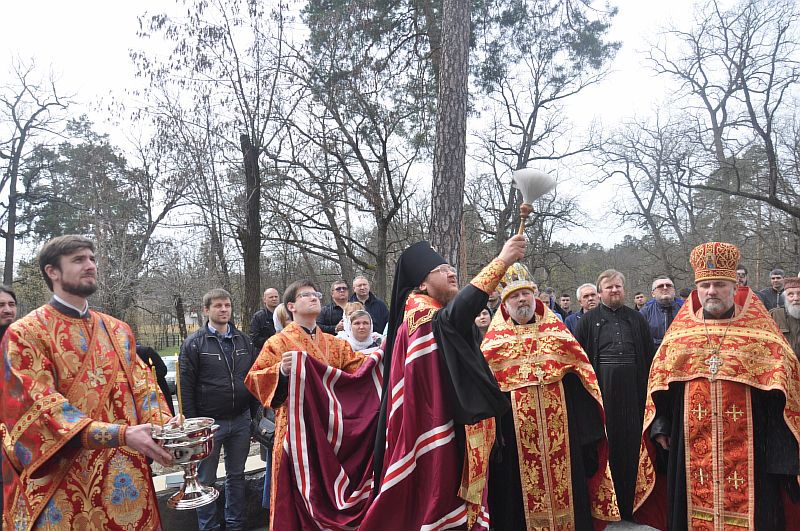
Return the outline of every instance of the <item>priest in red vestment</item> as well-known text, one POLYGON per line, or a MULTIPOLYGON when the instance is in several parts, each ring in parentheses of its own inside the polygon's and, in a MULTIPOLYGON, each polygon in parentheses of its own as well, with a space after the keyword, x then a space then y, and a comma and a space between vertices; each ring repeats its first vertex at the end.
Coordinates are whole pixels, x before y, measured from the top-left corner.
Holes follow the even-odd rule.
POLYGON ((607 522, 620 520, 608 459, 608 443, 605 432, 602 399, 594 369, 580 345, 561 321, 534 293, 536 287, 524 265, 514 264, 504 278, 501 302, 481 346, 484 355, 501 389, 511 399, 511 409, 496 422, 491 418, 466 428, 467 457, 461 491, 470 511, 470 521, 490 519, 491 529, 498 531, 532 531, 540 529, 590 531, 603 528, 607 522))
MULTIPOLYGON (((355 372, 365 360, 364 355, 353 351, 349 343, 324 332, 317 326, 316 319, 321 310, 321 294, 311 280, 301 280, 293 283, 285 290, 283 301, 293 320, 278 333, 268 339, 245 379, 246 387, 266 406, 275 409, 275 431, 271 478, 277 478, 283 455, 283 449, 287 428, 287 413, 286 400, 288 396, 290 371, 293 352, 304 352, 328 367, 340 369, 347 373, 355 372)), ((278 482, 272 479, 269 506, 274 509, 278 482)), ((276 512, 271 509, 270 516, 271 522, 276 512)))
POLYGON ((136 355, 133 335, 126 323, 89 309, 86 298, 96 290, 96 268, 93 242, 83 237, 69 235, 51 239, 39 253, 39 267, 53 295, 51 301, 11 325, 3 339, 4 365, 0 382, 0 430, 2 437, 4 488, 3 528, 19 530, 39 529, 58 530, 89 529, 119 530, 162 529, 147 457, 168 465, 172 457, 152 439, 150 423, 170 422, 170 411, 150 372, 136 355))
POLYGON ((696 288, 672 322, 653 361, 649 379, 635 505, 637 520, 661 529, 731 530, 735 529, 780 530, 797 528, 800 466, 800 364, 759 298, 746 286, 737 288, 736 268, 740 258, 739 250, 729 243, 712 242, 695 247, 689 258, 695 273, 696 288))

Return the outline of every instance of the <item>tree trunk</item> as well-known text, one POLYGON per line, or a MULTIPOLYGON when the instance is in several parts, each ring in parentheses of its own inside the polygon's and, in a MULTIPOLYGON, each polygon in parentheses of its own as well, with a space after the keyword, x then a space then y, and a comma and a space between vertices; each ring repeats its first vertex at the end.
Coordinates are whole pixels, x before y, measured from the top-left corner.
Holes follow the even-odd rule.
POLYGON ((13 279, 16 229, 17 191, 16 192, 17 178, 16 171, 12 169, 11 176, 9 183, 9 201, 5 248, 5 258, 3 280, 4 285, 11 286, 13 279))
POLYGON ((242 329, 247 331, 249 319, 260 307, 261 295, 260 271, 261 229, 260 206, 260 177, 258 163, 258 157, 259 147, 252 145, 250 137, 246 134, 241 134, 240 140, 244 163, 246 183, 246 216, 245 227, 241 235, 244 263, 244 284, 242 329))
POLYGON ((179 333, 183 342, 188 336, 187 327, 185 317, 185 310, 181 294, 174 294, 174 306, 177 320, 179 328, 179 333))
POLYGON ((468 92, 469 39, 470 31, 470 3, 459 0, 443 0, 441 63, 439 79, 431 216, 429 230, 431 244, 448 262, 458 268, 460 255, 460 237, 462 230, 465 174, 466 134, 466 119, 468 92))
POLYGON ((17 204, 18 198, 17 187, 19 167, 22 147, 23 146, 27 135, 23 132, 19 142, 19 149, 14 150, 12 146, 12 156, 8 167, 9 185, 9 192, 8 215, 6 234, 5 251, 5 258, 3 280, 3 284, 11 287, 13 280, 15 246, 17 215, 17 204))

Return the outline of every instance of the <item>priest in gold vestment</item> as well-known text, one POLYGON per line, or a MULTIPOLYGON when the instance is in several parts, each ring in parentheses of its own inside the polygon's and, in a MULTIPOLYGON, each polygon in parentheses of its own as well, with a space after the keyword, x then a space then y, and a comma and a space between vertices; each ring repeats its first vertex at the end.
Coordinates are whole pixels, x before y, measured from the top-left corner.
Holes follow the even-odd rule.
POLYGON ((745 529, 772 531, 798 528, 800 456, 798 452, 800 437, 800 373, 797 358, 757 296, 746 286, 736 288, 736 271, 740 256, 737 248, 729 243, 712 242, 695 247, 689 258, 695 273, 696 288, 672 322, 653 361, 649 379, 635 505, 637 519, 660 529, 728 530, 745 529))
POLYGON ((62 236, 49 241, 39 254, 40 269, 53 295, 51 301, 11 325, 2 342, 3 364, 0 382, 0 428, 3 456, 4 495, 3 529, 90 530, 145 530, 162 529, 147 457, 166 465, 172 458, 150 436, 150 422, 169 422, 171 414, 150 373, 135 353, 135 341, 128 325, 108 315, 89 310, 86 298, 96 290, 96 268, 92 242, 80 236, 62 236))
POLYGON ((467 454, 461 494, 467 500, 471 519, 487 518, 481 511, 487 504, 491 528, 498 531, 537 530, 600 530, 607 522, 620 520, 608 462, 608 446, 605 434, 602 400, 594 371, 582 348, 554 313, 533 295, 535 287, 523 265, 516 264, 507 271, 501 296, 502 302, 480 347, 502 390, 511 399, 512 407, 497 423, 492 418, 467 428, 467 454))
MULTIPOLYGON (((291 352, 304 352, 328 365, 351 373, 356 371, 366 359, 361 353, 354 352, 348 342, 325 333, 317 326, 316 319, 320 312, 322 295, 310 280, 301 280, 291 284, 285 291, 283 301, 292 316, 292 321, 278 333, 267 340, 245 380, 246 387, 266 406, 275 409, 275 434, 272 458, 272 480, 269 507, 274 508, 278 483, 276 479, 282 462, 284 440, 287 429, 287 410, 285 404, 288 392, 288 377, 291 367, 291 352)), ((270 524, 273 519, 274 511, 270 511, 270 524)))

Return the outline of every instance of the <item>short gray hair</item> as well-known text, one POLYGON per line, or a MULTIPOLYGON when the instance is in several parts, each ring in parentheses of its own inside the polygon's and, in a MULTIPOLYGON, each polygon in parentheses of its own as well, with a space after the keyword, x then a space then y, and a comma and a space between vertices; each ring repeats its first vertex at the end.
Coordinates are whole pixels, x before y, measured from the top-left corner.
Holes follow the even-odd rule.
POLYGON ((581 298, 581 290, 587 287, 592 287, 597 294, 597 287, 595 284, 591 283, 584 283, 577 288, 576 293, 576 298, 579 302, 581 298))

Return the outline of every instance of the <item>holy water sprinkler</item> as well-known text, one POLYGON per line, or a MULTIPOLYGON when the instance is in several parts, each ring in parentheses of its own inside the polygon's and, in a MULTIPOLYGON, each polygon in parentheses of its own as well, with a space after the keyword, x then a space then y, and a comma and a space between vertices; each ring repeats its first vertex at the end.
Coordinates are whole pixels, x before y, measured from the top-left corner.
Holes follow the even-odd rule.
POLYGON ((521 192, 523 203, 520 208, 520 224, 517 234, 523 234, 526 221, 533 209, 532 204, 535 200, 549 192, 555 188, 556 182, 552 176, 546 173, 530 168, 521 168, 513 172, 513 178, 514 186, 521 192))

